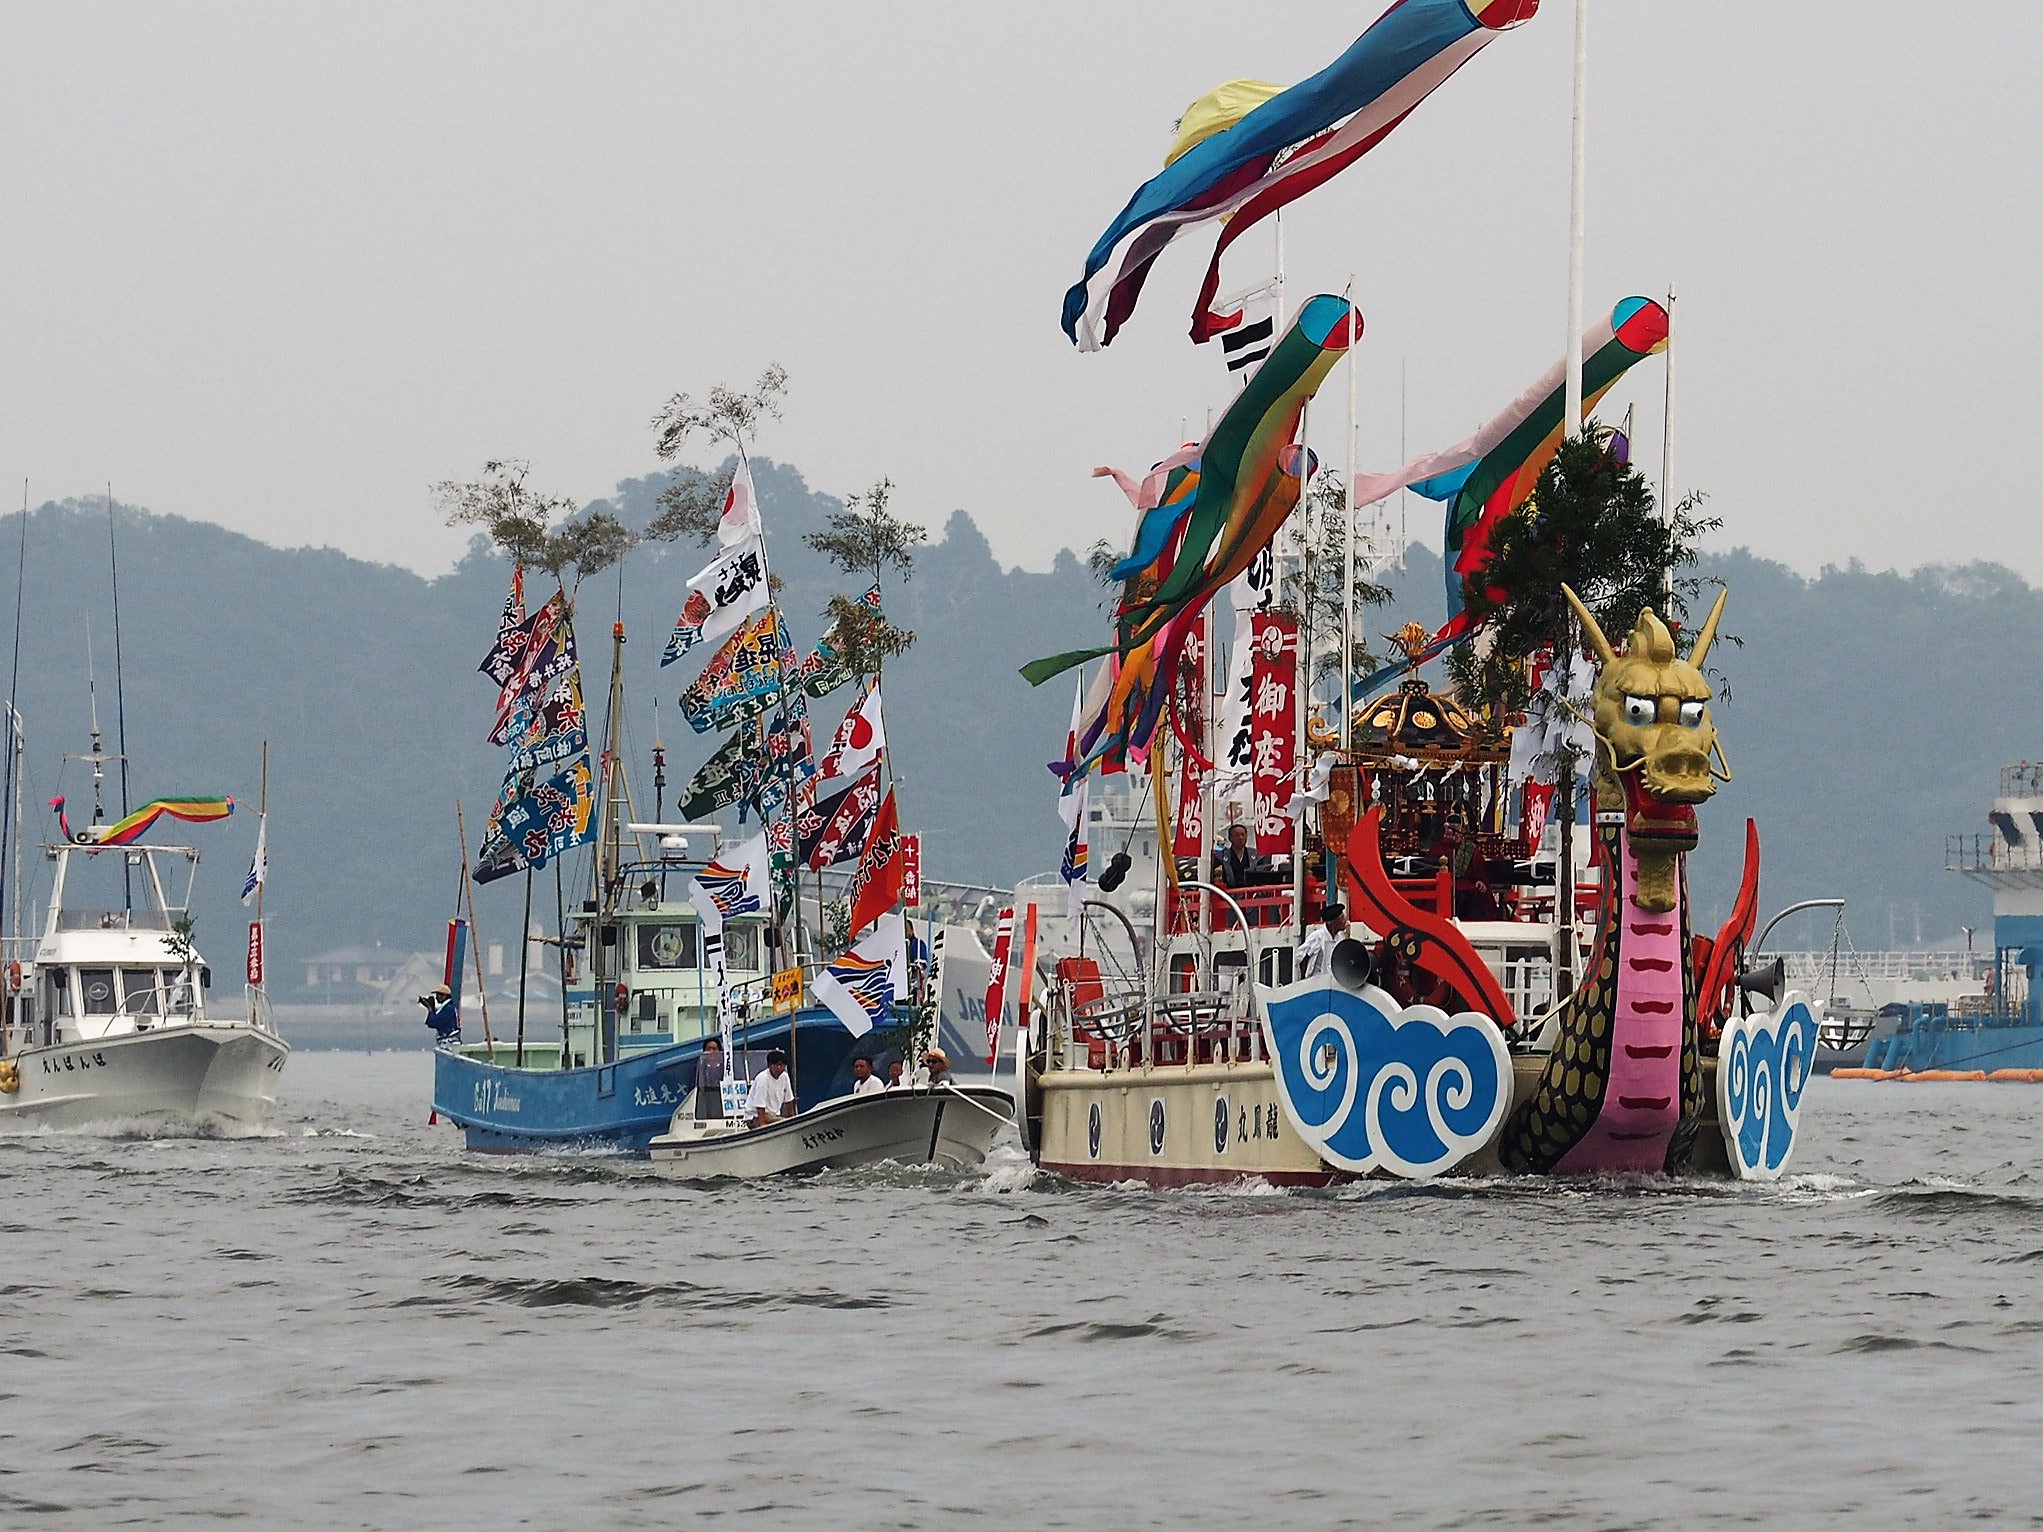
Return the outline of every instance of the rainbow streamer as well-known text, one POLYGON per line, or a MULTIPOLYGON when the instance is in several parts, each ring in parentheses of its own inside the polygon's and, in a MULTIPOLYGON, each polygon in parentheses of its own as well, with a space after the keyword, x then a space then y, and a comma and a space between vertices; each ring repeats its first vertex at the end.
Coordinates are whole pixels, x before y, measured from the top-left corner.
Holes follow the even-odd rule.
POLYGON ((235 810, 232 797, 221 796, 190 796, 154 800, 114 823, 84 832, 96 844, 115 846, 129 844, 137 840, 160 818, 165 816, 194 823, 208 823, 227 818, 235 810))

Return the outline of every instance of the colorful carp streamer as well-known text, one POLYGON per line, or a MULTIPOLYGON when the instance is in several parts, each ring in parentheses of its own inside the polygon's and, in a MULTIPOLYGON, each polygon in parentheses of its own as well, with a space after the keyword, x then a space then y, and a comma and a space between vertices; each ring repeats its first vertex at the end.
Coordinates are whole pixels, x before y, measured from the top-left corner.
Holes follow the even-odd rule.
POLYGON ((1169 691, 1169 679, 1207 601, 1260 555, 1297 504, 1315 464, 1295 439, 1304 407, 1362 330, 1361 316, 1345 299, 1323 294, 1307 301, 1284 336, 1194 455, 1187 449, 1159 466, 1130 496, 1143 511, 1131 552, 1113 571, 1123 582, 1115 644, 1041 658, 1021 668, 1032 686, 1096 657, 1114 656, 1112 689, 1086 722, 1082 759, 1068 763, 1072 770, 1146 750, 1169 691))
MULTIPOLYGON (((1540 475, 1560 447, 1565 409, 1566 359, 1554 365, 1495 418, 1463 443, 1417 459, 1391 475, 1357 476, 1355 506, 1375 503, 1404 487, 1445 504, 1443 555, 1448 620, 1417 659, 1421 664, 1467 636, 1471 626, 1464 611, 1463 587, 1482 570, 1495 527, 1531 497, 1540 475)), ((1667 348, 1670 324, 1664 307, 1648 298, 1628 297, 1616 305, 1609 319, 1583 337, 1583 389, 1585 417, 1634 364, 1667 348)), ((1401 660, 1362 681, 1364 691, 1393 679, 1413 662, 1401 660)))
MULTIPOLYGON (((112 824, 88 828, 76 837, 80 842, 112 846, 127 845, 137 840, 160 818, 166 816, 194 823, 214 822, 228 817, 234 810, 233 798, 225 796, 189 796, 154 800, 112 824)), ((67 838, 71 838, 67 822, 63 820, 63 798, 52 800, 67 838)))
POLYGON ((1224 250, 1248 228, 1339 173, 1388 135, 1416 106, 1499 33, 1533 16, 1540 0, 1397 0, 1335 62, 1306 80, 1273 94, 1259 82, 1231 81, 1190 106, 1167 168, 1138 189, 1088 254, 1083 280, 1068 290, 1061 327, 1080 349, 1096 350, 1110 342, 1136 306, 1144 280, 1160 252, 1193 225, 1227 219, 1203 283, 1191 333, 1201 342, 1236 322, 1236 317, 1210 313, 1224 250))

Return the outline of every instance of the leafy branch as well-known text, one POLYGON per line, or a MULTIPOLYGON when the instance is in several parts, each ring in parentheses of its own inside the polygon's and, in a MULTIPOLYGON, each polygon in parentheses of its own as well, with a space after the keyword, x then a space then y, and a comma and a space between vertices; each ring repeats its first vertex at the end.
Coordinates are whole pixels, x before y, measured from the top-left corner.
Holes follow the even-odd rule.
MULTIPOLYGON (((729 445, 742 459, 763 418, 781 419, 781 401, 787 391, 787 371, 777 363, 768 365, 748 392, 717 384, 700 403, 686 393, 674 394, 654 417, 655 451, 662 461, 673 461, 690 439, 700 434, 729 445)), ((669 484, 658 497, 659 510, 643 534, 652 541, 670 541, 685 537, 707 546, 713 539, 736 466, 714 474, 684 464, 677 467, 669 484)))
POLYGON ((569 497, 542 495, 525 484, 530 464, 519 459, 486 462, 481 477, 471 481, 442 481, 431 487, 435 503, 449 526, 478 525, 500 551, 518 564, 545 571, 572 594, 584 578, 616 563, 633 546, 634 536, 613 514, 597 511, 577 516, 577 503, 569 497))

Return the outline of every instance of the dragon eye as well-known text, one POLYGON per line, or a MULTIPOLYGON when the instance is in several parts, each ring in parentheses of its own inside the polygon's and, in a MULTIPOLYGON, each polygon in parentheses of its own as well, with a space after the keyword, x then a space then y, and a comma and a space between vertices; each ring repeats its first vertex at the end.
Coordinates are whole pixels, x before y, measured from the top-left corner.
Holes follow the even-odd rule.
POLYGON ((1703 718, 1705 702, 1691 700, 1681 702, 1679 710, 1679 721, 1681 726, 1692 729, 1700 726, 1703 718))
POLYGON ((1656 698, 1627 694, 1624 699, 1624 715, 1627 723, 1641 727, 1651 725, 1655 720, 1657 709, 1656 698))

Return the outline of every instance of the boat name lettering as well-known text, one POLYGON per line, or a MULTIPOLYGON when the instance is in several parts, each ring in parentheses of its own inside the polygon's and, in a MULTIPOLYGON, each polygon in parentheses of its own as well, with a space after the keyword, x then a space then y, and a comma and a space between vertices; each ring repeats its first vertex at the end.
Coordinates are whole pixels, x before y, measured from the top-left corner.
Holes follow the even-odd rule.
POLYGON ((64 1054, 55 1058, 45 1056, 40 1059, 42 1070, 46 1075, 108 1066, 103 1052, 96 1051, 89 1055, 79 1054, 64 1054))
POLYGON ((642 1107, 675 1104, 680 1098, 680 1093, 672 1083, 664 1083, 654 1086, 634 1086, 634 1105, 642 1107))
POLYGON ((825 1144, 836 1142, 845 1136, 845 1130, 838 1128, 831 1128, 804 1135, 801 1141, 803 1149, 813 1149, 825 1144))
POLYGON ((1278 1109, 1276 1103, 1269 1103, 1260 1107, 1252 1106, 1240 1108, 1235 1136, 1236 1142, 1266 1138, 1274 1140, 1278 1137, 1278 1109))
POLYGON ((517 1113, 521 1111, 521 1099, 510 1091, 509 1082, 484 1079, 476 1082, 474 1090, 474 1109, 478 1112, 492 1112, 517 1113))

